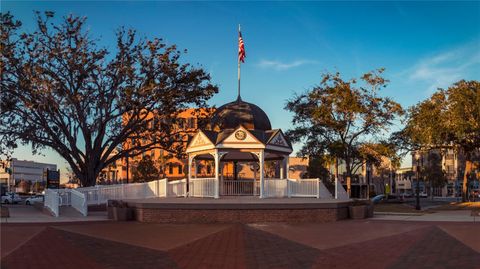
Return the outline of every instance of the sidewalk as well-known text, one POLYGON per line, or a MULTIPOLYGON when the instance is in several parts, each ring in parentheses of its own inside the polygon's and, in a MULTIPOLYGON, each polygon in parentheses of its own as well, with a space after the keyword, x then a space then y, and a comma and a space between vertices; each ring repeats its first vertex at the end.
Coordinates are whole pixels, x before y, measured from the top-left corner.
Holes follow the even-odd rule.
POLYGON ((106 212, 89 212, 89 214, 86 218, 71 208, 62 208, 62 214, 58 217, 54 217, 46 214, 36 209, 32 206, 20 205, 10 205, 6 207, 8 207, 10 216, 9 218, 1 218, 1 223, 49 223, 68 222, 91 221, 106 221, 108 220, 106 212))
MULTIPOLYGON (((379 212, 375 214, 372 220, 389 220, 412 221, 427 221, 450 222, 474 222, 474 218, 471 214, 471 210, 450 210, 446 211, 442 211, 434 213, 415 214, 413 213, 403 214, 397 213, 379 212)), ((475 221, 480 224, 480 217, 476 217, 475 221)))

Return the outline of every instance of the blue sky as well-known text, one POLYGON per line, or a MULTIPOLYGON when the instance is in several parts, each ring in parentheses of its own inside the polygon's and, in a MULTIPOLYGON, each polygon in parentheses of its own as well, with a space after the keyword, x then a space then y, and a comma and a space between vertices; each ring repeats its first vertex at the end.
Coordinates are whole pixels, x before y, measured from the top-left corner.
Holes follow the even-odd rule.
MULTIPOLYGON (((198 2, 114 1, 92 2, 88 1, 48 2, 2 1, 2 12, 9 11, 24 23, 24 31, 34 30, 33 10, 52 10, 60 17, 71 13, 88 17, 87 24, 92 35, 100 38, 100 44, 114 49, 114 31, 121 25, 137 29, 140 34, 149 37, 162 37, 169 44, 177 44, 179 48, 189 50, 183 61, 203 66, 212 76, 212 81, 220 87, 220 93, 211 100, 211 104, 218 106, 235 98, 237 81, 237 26, 241 23, 247 56, 246 61, 242 66, 242 98, 263 108, 269 117, 274 128, 290 129, 291 115, 283 109, 285 102, 296 92, 302 92, 318 84, 321 73, 340 71, 345 78, 357 77, 370 70, 381 67, 386 67, 385 77, 391 81, 382 94, 393 98, 404 106, 409 106, 429 96, 438 87, 446 87, 460 79, 480 79, 480 2, 262 2, 198 2)), ((65 166, 64 161, 50 151, 46 151, 44 156, 32 156, 28 147, 22 147, 15 152, 14 157, 57 163, 61 167, 65 166)))

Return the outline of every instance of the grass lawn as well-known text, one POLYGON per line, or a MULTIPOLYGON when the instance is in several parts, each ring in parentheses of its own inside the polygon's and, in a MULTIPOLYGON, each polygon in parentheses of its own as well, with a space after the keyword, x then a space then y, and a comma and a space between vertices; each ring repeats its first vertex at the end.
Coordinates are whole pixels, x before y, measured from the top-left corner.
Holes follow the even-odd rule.
POLYGON ((407 213, 432 213, 440 211, 453 210, 467 210, 476 209, 480 210, 480 202, 451 202, 435 206, 427 208, 429 209, 424 209, 422 205, 422 210, 418 211, 412 205, 405 203, 382 203, 374 205, 374 211, 379 212, 384 212, 407 213))
POLYGON ((464 210, 479 209, 480 211, 480 202, 453 202, 449 203, 432 208, 429 210, 435 211, 454 210, 464 210))
POLYGON ((386 212, 405 213, 420 213, 424 212, 422 211, 415 210, 415 208, 408 204, 404 203, 382 203, 378 204, 374 204, 374 211, 379 212, 386 212))

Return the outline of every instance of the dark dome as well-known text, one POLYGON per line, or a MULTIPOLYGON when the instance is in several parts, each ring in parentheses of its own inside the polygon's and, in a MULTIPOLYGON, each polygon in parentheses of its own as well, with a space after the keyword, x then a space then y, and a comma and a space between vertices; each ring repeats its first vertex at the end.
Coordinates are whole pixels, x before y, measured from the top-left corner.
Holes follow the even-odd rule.
POLYGON ((218 108, 215 112, 212 118, 211 125, 212 130, 217 130, 234 129, 241 125, 249 130, 271 130, 271 124, 268 117, 264 111, 256 105, 242 101, 240 96, 236 101, 228 103, 218 108))

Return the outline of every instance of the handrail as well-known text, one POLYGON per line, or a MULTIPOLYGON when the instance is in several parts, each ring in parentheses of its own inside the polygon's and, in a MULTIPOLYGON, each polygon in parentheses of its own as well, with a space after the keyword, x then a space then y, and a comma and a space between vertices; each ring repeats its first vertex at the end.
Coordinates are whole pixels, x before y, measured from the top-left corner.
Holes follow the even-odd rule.
POLYGON ((76 189, 72 189, 70 193, 71 193, 71 206, 81 213, 83 216, 87 216, 88 214, 88 207, 85 194, 75 190, 76 189))
POLYGON ((50 189, 47 189, 45 192, 45 199, 44 206, 50 209, 55 218, 59 216, 59 212, 60 198, 58 192, 55 191, 50 189))

